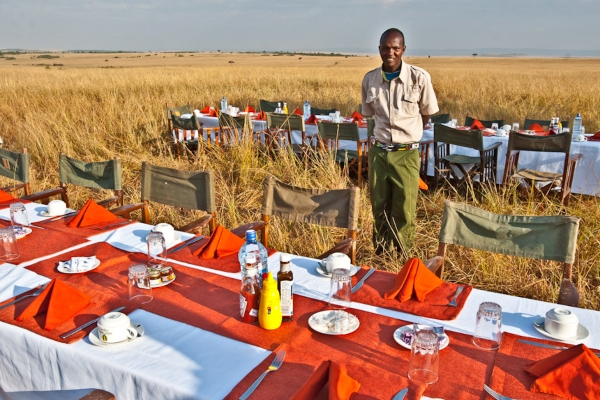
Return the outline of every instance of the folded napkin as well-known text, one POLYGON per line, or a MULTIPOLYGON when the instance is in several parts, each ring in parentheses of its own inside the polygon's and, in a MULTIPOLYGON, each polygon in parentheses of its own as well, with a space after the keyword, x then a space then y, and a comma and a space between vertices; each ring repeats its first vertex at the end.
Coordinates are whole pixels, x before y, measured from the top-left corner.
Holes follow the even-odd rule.
POLYGON ((600 131, 596 132, 593 136, 589 137, 588 136, 588 141, 600 141, 600 131))
POLYGON ((257 120, 266 120, 266 113, 263 111, 262 111, 254 118, 257 120))
POLYGON ((203 114, 207 114, 212 110, 210 109, 214 109, 209 105, 208 105, 202 109, 201 112, 203 114))
POLYGON ((419 179, 419 189, 424 190, 428 190, 428 186, 420 177, 419 179))
POLYGON ((298 108, 296 108, 293 112, 293 114, 299 115, 303 115, 303 112, 298 108))
POLYGON ((246 106, 244 110, 244 112, 250 113, 254 113, 257 111, 251 106, 246 106))
POLYGON ((294 400, 310 400, 314 399, 324 386, 328 383, 328 398, 331 400, 346 400, 351 398, 352 394, 357 392, 362 385, 348 375, 345 367, 332 361, 324 361, 317 369, 309 379, 292 398, 294 400))
POLYGON ((364 117, 357 111, 355 111, 350 117, 353 121, 354 122, 361 122, 364 117))
POLYGON ((524 129, 528 130, 532 130, 536 132, 537 133, 541 133, 545 132, 544 128, 539 124, 537 123, 533 123, 524 129))
POLYGON ((231 254, 237 253, 245 241, 234 234, 219 224, 209 239, 204 246, 200 247, 193 252, 193 255, 198 256, 203 259, 221 258, 231 254))
POLYGON ((540 393, 547 393, 570 399, 600 399, 600 359, 588 348, 583 344, 576 346, 530 365, 525 370, 537 378, 530 387, 530 391, 540 393))
POLYGON ((51 330, 68 320, 90 304, 90 296, 77 290, 66 283, 54 278, 46 288, 15 320, 22 321, 40 314, 46 313, 46 319, 44 329, 51 330))
POLYGON ((2 190, 0 190, 0 202, 4 202, 8 201, 15 200, 14 196, 2 190))
POLYGON ((480 130, 484 130, 485 128, 485 127, 480 121, 476 119, 476 121, 475 119, 470 127, 470 129, 474 130, 475 129, 480 130))
POLYGON ((67 226, 70 228, 84 227, 96 225, 116 220, 117 216, 96 203, 91 199, 89 199, 80 211, 67 222, 67 226))
POLYGON ((397 275, 394 286, 391 290, 387 291, 384 295, 384 299, 392 299, 397 298, 402 302, 408 301, 415 295, 419 302, 423 302, 426 295, 434 289, 441 285, 443 281, 427 268, 419 258, 412 258, 407 260, 403 267, 397 275))
POLYGON ((314 114, 311 114, 309 118, 307 119, 305 123, 308 124, 316 124, 319 122, 314 114))

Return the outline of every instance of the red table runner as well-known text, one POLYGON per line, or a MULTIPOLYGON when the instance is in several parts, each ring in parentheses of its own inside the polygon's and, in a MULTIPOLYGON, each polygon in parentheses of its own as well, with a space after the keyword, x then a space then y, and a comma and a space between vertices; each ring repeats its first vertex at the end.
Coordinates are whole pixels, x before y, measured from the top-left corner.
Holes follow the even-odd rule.
POLYGON ((135 223, 136 221, 119 218, 115 220, 99 224, 95 228, 95 226, 72 228, 68 227, 67 224, 71 217, 67 218, 64 218, 54 221, 38 224, 45 229, 80 236, 86 238, 110 231, 118 229, 127 225, 135 223))

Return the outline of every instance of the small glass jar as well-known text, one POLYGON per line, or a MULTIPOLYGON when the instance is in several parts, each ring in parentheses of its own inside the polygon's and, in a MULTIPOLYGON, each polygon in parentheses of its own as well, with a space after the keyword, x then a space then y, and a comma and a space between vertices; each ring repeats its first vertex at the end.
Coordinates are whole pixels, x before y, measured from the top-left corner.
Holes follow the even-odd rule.
POLYGON ((161 277, 161 270, 157 268, 149 268, 148 272, 150 285, 153 286, 160 284, 162 282, 161 277))
POLYGON ((165 266, 160 270, 161 280, 164 283, 171 281, 175 278, 175 276, 173 270, 171 266, 165 266))

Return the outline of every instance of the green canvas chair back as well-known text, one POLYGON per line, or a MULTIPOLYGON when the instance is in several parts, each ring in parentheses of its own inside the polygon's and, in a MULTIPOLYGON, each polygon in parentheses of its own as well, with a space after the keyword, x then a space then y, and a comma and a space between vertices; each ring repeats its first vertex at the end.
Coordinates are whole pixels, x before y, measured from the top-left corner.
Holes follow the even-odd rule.
POLYGON ((169 107, 167 102, 166 107, 167 119, 171 120, 172 116, 180 117, 182 114, 186 114, 193 113, 193 109, 191 105, 189 103, 183 106, 177 107, 169 107))
MULTIPOLYGON (((484 120, 478 119, 482 124, 484 126, 487 128, 491 128, 491 127, 493 123, 497 123, 499 128, 500 127, 504 125, 504 119, 490 120, 484 120)), ((463 127, 464 126, 471 126, 473 123, 477 118, 474 118, 467 115, 465 119, 463 127)))
POLYGON ((517 132, 511 131, 509 136, 508 147, 509 151, 516 150, 546 152, 560 152, 569 153, 571 148, 572 140, 572 133, 569 132, 561 134, 542 136, 520 134, 517 132))
POLYGON ((151 201, 172 206, 195 210, 201 210, 210 213, 216 212, 214 174, 210 171, 185 171, 153 165, 144 161, 142 164, 142 190, 141 197, 142 201, 151 201))
POLYGON ((26 152, 28 150, 23 148, 22 152, 14 152, 6 149, 0 148, 0 175, 22 183, 18 184, 13 184, 1 189, 14 194, 22 188, 26 196, 31 194, 30 186, 29 169, 30 154, 26 152))
MULTIPOLYGON (((527 258, 563 262, 563 280, 559 297, 559 304, 577 305, 580 297, 571 281, 572 265, 575 259, 577 240, 580 218, 571 216, 525 216, 496 214, 465 204, 446 201, 439 236, 440 247, 438 251, 438 257, 445 257, 446 244, 452 244, 494 253, 527 258)), ((436 273, 441 276, 441 268, 436 273)))
MULTIPOLYGON (((543 127, 544 129, 548 130, 551 122, 551 120, 546 120, 532 119, 526 118, 522 127, 522 129, 529 130, 529 128, 532 124, 536 123, 543 127)), ((564 120, 566 121, 561 121, 562 127, 564 128, 568 128, 569 126, 569 120, 564 120)))
POLYGON ((283 114, 267 113, 267 129, 280 129, 292 131, 293 130, 304 132, 306 131, 305 127, 305 123, 304 119, 302 115, 290 114, 289 115, 283 114))
POLYGON ((172 113, 171 116, 172 125, 173 129, 194 130, 200 130, 200 125, 194 112, 190 118, 183 118, 172 113))
POLYGON ((268 112, 275 112, 278 106, 278 102, 283 108, 284 102, 283 100, 277 101, 269 101, 262 99, 260 99, 260 107, 261 111, 268 112))
POLYGON ((447 123, 450 122, 451 118, 449 113, 447 114, 437 114, 430 117, 432 122, 435 124, 447 123))
POLYGON ((318 132, 321 139, 324 140, 338 141, 339 140, 360 141, 360 136, 358 124, 354 123, 337 123, 320 121, 318 125, 318 132))
POLYGON ((294 221, 333 227, 344 228, 348 230, 347 238, 352 242, 350 258, 355 260, 355 243, 358 226, 358 219, 360 203, 360 192, 358 186, 347 189, 330 189, 302 188, 286 184, 271 176, 267 176, 263 183, 263 197, 262 210, 264 225, 262 232, 263 245, 268 246, 268 224, 270 216, 275 216, 294 221))
POLYGON ((482 151, 484 150, 483 135, 481 131, 477 130, 460 130, 451 128, 437 123, 434 127, 434 142, 440 142, 453 145, 471 148, 482 151))
POLYGON ((225 113, 219 112, 218 117, 219 125, 221 129, 226 128, 244 129, 244 127, 249 126, 250 122, 247 114, 238 116, 231 116, 225 113))
POLYGON ((311 106, 311 114, 314 115, 328 115, 337 111, 334 107, 334 109, 326 109, 314 107, 311 106))

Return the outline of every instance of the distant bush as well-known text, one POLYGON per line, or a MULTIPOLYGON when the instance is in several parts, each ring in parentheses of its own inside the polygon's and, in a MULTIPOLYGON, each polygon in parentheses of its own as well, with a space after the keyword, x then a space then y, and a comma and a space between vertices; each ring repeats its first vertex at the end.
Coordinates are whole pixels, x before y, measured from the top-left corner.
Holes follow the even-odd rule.
POLYGON ((42 54, 44 55, 39 55, 35 58, 47 59, 51 59, 60 58, 60 56, 56 55, 42 54))

